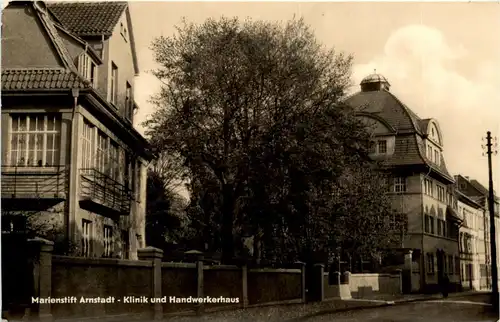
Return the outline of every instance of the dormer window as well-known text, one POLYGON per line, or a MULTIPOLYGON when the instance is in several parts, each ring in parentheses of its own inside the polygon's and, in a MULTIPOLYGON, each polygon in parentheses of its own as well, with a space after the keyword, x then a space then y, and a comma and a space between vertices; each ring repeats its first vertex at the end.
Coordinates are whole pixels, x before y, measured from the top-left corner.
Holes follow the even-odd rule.
POLYGON ((386 154, 387 152, 387 141, 385 140, 379 140, 378 143, 378 153, 381 154, 386 154))
POLYGON ((87 53, 82 53, 78 58, 78 70, 81 75, 86 79, 91 82, 91 83, 93 87, 97 87, 97 65, 87 53))
POLYGON ((438 150, 435 150, 434 153, 434 162, 438 165, 440 165, 440 154, 438 150))

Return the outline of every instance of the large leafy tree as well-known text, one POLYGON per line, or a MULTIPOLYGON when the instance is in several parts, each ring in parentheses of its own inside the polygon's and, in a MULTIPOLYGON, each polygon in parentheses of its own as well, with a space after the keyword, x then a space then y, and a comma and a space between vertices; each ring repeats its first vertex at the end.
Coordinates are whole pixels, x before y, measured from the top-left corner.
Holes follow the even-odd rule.
MULTIPOLYGON (((333 228, 347 223, 348 202, 359 202, 362 198, 365 206, 373 206, 379 218, 384 216, 383 192, 367 198, 369 190, 357 191, 356 184, 341 183, 357 180, 371 163, 366 157, 367 136, 362 125, 356 121, 351 111, 339 104, 349 84, 351 57, 322 47, 302 20, 293 20, 284 24, 223 18, 219 20, 210 19, 199 25, 185 22, 173 37, 157 37, 152 46, 159 67, 153 74, 164 83, 160 92, 152 101, 159 107, 147 123, 152 143, 162 151, 181 157, 187 170, 192 197, 189 214, 213 250, 221 249, 226 262, 233 257, 239 236, 250 234, 256 236, 257 252, 275 260, 295 259, 314 250, 323 250, 333 244, 348 244, 347 233, 332 239, 333 228)), ((365 234, 376 226, 363 225, 365 234)))

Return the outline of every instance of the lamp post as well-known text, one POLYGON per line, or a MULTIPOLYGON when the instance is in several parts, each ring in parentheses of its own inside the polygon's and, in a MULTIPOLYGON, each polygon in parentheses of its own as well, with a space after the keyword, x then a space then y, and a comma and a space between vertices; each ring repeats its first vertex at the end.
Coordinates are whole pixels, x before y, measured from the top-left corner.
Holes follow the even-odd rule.
POLYGON ((488 162, 489 182, 489 187, 488 204, 490 219, 490 231, 491 253, 491 258, 492 266, 491 264, 492 280, 492 303, 494 308, 498 310, 499 304, 498 276, 497 257, 496 237, 495 220, 495 198, 493 188, 492 161, 492 155, 498 152, 493 150, 497 145, 492 143, 491 131, 488 131, 486 139, 487 141, 486 147, 487 149, 488 162))

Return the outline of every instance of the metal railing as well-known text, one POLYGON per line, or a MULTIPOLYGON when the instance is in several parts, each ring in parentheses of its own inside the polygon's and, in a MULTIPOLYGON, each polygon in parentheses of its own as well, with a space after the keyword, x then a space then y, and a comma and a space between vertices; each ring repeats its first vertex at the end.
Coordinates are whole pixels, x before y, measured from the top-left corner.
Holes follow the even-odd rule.
POLYGON ((66 166, 35 167, 13 166, 2 166, 1 181, 1 194, 2 198, 47 198, 65 199, 68 191, 68 179, 66 166))
POLYGON ((132 196, 131 190, 124 185, 110 177, 110 176, 99 171, 93 168, 80 169, 81 179, 81 195, 82 199, 91 201, 115 210, 125 215, 129 213, 132 196))

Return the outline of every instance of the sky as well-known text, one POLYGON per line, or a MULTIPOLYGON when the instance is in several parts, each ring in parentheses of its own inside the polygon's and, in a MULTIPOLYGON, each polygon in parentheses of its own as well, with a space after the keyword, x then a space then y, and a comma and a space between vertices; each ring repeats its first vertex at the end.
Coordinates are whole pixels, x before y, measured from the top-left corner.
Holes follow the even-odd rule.
MULTIPOLYGON (((147 100, 159 89, 159 82, 148 72, 156 67, 149 47, 155 37, 172 35, 184 16, 190 22, 201 23, 208 18, 230 17, 251 18, 255 20, 286 21, 294 17, 302 17, 312 27, 319 41, 326 46, 354 56, 351 93, 359 90, 359 82, 374 70, 386 77, 391 85, 391 92, 422 118, 436 118, 444 135, 444 157, 450 173, 464 175, 477 179, 487 187, 488 183, 487 157, 483 156, 482 141, 488 130, 495 136, 500 137, 500 10, 500 2, 427 3, 423 2, 390 3, 386 2, 170 2, 136 2, 130 4, 141 74, 136 81, 135 97, 140 108, 135 118, 139 132, 144 132, 139 124, 154 110, 147 100)), ((500 190, 500 154, 493 158, 495 190, 500 190)))

